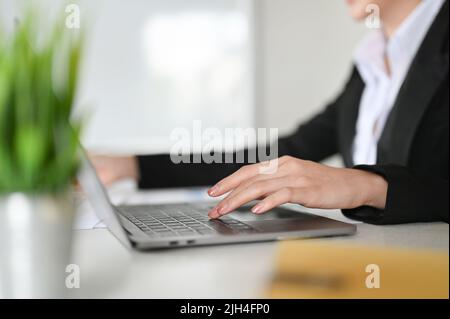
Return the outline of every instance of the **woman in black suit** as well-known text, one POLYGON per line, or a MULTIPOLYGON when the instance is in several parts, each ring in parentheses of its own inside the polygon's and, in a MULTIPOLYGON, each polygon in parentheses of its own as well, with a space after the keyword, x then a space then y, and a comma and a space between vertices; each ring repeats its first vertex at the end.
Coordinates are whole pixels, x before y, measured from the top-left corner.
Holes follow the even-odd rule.
POLYGON ((314 208, 342 209, 343 213, 350 218, 376 224, 436 221, 448 221, 449 211, 448 185, 449 147, 449 0, 346 0, 351 14, 357 20, 366 20, 368 5, 379 9, 382 27, 364 41, 355 54, 355 65, 350 78, 341 94, 319 114, 301 126, 291 135, 278 139, 279 158, 270 163, 245 164, 174 164, 168 154, 131 157, 94 157, 94 163, 105 184, 124 177, 135 177, 141 188, 210 185, 209 195, 215 197, 230 192, 208 215, 212 218, 217 218, 252 200, 260 199, 251 211, 260 214, 284 203, 297 203, 314 208), (334 168, 317 163, 336 152, 342 155, 347 168, 334 168), (276 170, 270 174, 262 173, 267 164, 276 164, 276 170))

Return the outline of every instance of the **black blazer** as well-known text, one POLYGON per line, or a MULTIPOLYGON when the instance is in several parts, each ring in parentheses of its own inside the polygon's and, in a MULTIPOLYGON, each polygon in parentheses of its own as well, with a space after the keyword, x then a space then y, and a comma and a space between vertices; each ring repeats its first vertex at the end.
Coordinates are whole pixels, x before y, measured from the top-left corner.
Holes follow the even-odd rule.
MULTIPOLYGON (((448 222, 449 212, 449 70, 449 1, 447 0, 433 23, 413 61, 390 114, 378 144, 378 156, 376 165, 355 167, 382 175, 388 181, 388 190, 386 208, 382 210, 366 207, 342 211, 345 215, 351 218, 375 224, 387 224, 413 222, 444 221, 448 222)), ((361 96, 364 89, 364 82, 355 67, 341 95, 322 112, 300 127, 291 135, 279 139, 279 156, 288 155, 315 161, 320 161, 336 153, 342 154, 346 167, 352 167, 352 147, 361 96)), ((238 169, 244 164, 173 164, 167 154, 138 156, 141 177, 139 183, 140 188, 211 185, 238 169)))

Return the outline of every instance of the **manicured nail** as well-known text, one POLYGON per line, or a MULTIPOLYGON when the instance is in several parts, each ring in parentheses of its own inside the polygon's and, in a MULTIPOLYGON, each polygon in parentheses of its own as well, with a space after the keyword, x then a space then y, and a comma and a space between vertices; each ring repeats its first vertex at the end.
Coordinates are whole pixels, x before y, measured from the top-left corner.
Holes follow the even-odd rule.
POLYGON ((218 185, 214 185, 213 187, 208 190, 208 194, 211 196, 215 196, 218 192, 219 191, 219 187, 218 185))
POLYGON ((219 216, 217 212, 217 208, 216 207, 212 209, 208 212, 208 215, 209 217, 215 219, 213 218, 217 218, 219 216))
POLYGON ((224 205, 219 206, 218 211, 217 211, 220 216, 226 214, 224 213, 228 213, 227 212, 228 205, 226 204, 222 204, 224 205))
POLYGON ((251 211, 256 214, 260 213, 262 210, 264 206, 265 205, 261 202, 259 203, 252 208, 251 211))

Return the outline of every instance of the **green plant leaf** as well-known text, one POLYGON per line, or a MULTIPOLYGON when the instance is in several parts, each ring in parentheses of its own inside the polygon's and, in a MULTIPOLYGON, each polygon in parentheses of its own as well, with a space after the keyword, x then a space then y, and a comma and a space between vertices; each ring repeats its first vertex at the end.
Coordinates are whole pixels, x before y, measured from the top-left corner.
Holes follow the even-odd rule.
POLYGON ((38 22, 45 19, 44 15, 38 15, 35 7, 27 12, 8 38, 0 31, 0 193, 16 191, 29 192, 56 192, 68 186, 78 167, 78 140, 81 125, 77 122, 69 123, 74 100, 81 56, 81 37, 63 26, 61 17, 52 23, 50 34, 46 41, 37 41, 43 30, 38 22), (57 73, 63 75, 63 80, 55 77, 57 73))
POLYGON ((32 188, 33 184, 36 180, 39 173, 39 170, 42 166, 44 158, 46 145, 46 141, 41 131, 37 128, 29 126, 31 127, 22 127, 17 133, 16 140, 16 157, 19 170, 20 168, 22 180, 26 188, 32 188))

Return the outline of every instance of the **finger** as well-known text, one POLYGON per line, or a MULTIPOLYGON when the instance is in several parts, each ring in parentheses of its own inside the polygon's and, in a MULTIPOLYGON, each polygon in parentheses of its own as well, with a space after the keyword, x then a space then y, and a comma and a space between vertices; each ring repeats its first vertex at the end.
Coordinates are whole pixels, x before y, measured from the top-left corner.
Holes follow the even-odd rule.
POLYGON ((97 170, 97 174, 100 180, 105 186, 109 186, 119 179, 116 176, 114 171, 111 171, 111 170, 104 167, 98 167, 97 170))
POLYGON ((232 189, 236 187, 244 181, 248 179, 253 177, 258 174, 258 164, 254 164, 250 165, 244 166, 238 170, 234 173, 223 179, 216 184, 208 190, 208 195, 215 197, 220 196, 226 193, 232 189))
POLYGON ((209 217, 213 219, 218 218, 222 216, 231 212, 237 208, 247 203, 262 197, 279 189, 286 183, 285 178, 275 178, 277 179, 264 180, 258 181, 250 185, 246 188, 241 191, 234 194, 234 196, 227 198, 223 200, 213 209, 208 213, 209 217))
MULTIPOLYGON (((258 181, 280 178, 289 176, 289 172, 285 170, 278 170, 276 173, 272 174, 258 174, 244 181, 236 187, 233 189, 231 191, 225 198, 232 197, 236 193, 241 191, 246 188, 250 185, 258 181)), ((280 167, 284 167, 284 163, 279 165, 280 167)), ((259 164, 262 165, 266 165, 268 164, 262 163, 259 164)))
POLYGON ((268 175, 257 175, 243 182, 235 188, 229 192, 224 199, 230 198, 234 196, 237 193, 247 188, 256 182, 269 179, 273 179, 275 177, 268 175))
POLYGON ((218 211, 220 207, 224 200, 229 199, 235 196, 238 192, 243 190, 258 180, 264 178, 258 175, 245 182, 241 183, 238 187, 234 189, 223 199, 212 209, 210 210, 208 214, 210 218, 216 218, 220 217, 220 215, 218 211))
MULTIPOLYGON (((223 212, 224 208, 222 208, 228 200, 233 200, 234 196, 249 188, 249 186, 255 183, 270 179, 273 180, 279 180, 281 184, 280 187, 292 186, 292 180, 289 174, 283 173, 281 169, 278 174, 282 175, 274 177, 271 175, 258 175, 242 183, 237 187, 230 192, 223 200, 212 209, 210 210, 208 214, 210 218, 219 218, 223 212)), ((253 199, 259 199, 264 198, 266 194, 262 194, 262 195, 253 199)))
MULTIPOLYGON (((208 190, 208 194, 213 197, 217 197, 222 195, 235 188, 243 182, 255 176, 260 174, 265 169, 269 162, 260 163, 244 166, 234 173, 220 181, 208 190)), ((290 157, 284 156, 277 159, 277 167, 281 168, 280 167, 288 161, 289 161, 290 157)), ((261 174, 269 177, 273 178, 273 174, 261 174)))
POLYGON ((287 187, 279 190, 271 194, 254 206, 251 211, 256 214, 261 214, 266 212, 273 208, 292 201, 295 192, 293 188, 287 187))
POLYGON ((230 200, 234 198, 235 195, 240 193, 248 188, 253 184, 265 181, 275 180, 282 179, 284 184, 279 187, 283 187, 292 186, 293 182, 289 175, 279 172, 280 175, 258 175, 254 177, 249 180, 244 182, 234 189, 222 199, 222 201, 226 200, 230 200))

